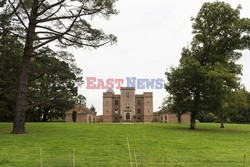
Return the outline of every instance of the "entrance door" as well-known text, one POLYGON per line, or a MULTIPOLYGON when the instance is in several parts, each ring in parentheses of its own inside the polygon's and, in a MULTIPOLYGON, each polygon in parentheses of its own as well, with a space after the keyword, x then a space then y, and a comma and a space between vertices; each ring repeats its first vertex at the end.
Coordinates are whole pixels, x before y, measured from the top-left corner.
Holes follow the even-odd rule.
POLYGON ((126 120, 129 121, 130 119, 130 113, 126 113, 126 120))

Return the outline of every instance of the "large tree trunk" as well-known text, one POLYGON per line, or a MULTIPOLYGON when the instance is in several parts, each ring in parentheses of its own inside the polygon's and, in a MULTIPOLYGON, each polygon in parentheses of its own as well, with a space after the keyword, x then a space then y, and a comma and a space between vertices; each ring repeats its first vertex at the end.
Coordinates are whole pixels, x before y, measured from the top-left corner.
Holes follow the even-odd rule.
POLYGON ((195 129, 196 123, 196 115, 194 111, 191 112, 190 123, 190 129, 195 129))
POLYGON ((48 118, 47 120, 47 113, 44 113, 43 116, 43 122, 47 122, 48 118))
POLYGON ((27 92, 28 88, 27 83, 28 85, 28 73, 29 65, 33 50, 33 43, 35 35, 36 21, 37 16, 38 0, 34 0, 32 6, 31 15, 29 25, 27 31, 26 39, 24 48, 23 57, 18 85, 18 87, 16 99, 16 108, 14 116, 13 130, 12 133, 18 134, 25 133, 25 105, 27 92))
POLYGON ((179 123, 181 123, 181 116, 182 116, 181 112, 178 112, 177 116, 178 122, 179 123))
POLYGON ((221 110, 220 115, 220 128, 224 128, 224 125, 223 114, 221 110))
POLYGON ((47 108, 43 109, 43 117, 42 121, 45 122, 47 122, 50 118, 48 116, 49 110, 50 109, 47 108))
POLYGON ((25 133, 25 105, 27 90, 28 72, 28 67, 30 59, 29 57, 25 56, 24 55, 23 59, 19 81, 18 88, 17 96, 16 101, 16 108, 14 118, 13 130, 12 133, 17 133, 17 134, 21 133, 25 133))
POLYGON ((196 127, 196 116, 200 109, 200 102, 201 100, 199 88, 196 89, 198 90, 194 92, 194 100, 195 104, 192 112, 191 113, 191 120, 190 129, 195 129, 196 127))

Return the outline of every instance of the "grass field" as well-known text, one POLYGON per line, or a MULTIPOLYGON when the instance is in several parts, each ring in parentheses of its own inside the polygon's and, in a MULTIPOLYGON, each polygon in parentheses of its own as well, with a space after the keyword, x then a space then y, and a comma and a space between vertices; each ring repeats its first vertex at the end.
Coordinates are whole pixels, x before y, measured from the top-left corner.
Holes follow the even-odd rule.
POLYGON ((58 123, 27 123, 26 126, 28 133, 23 135, 15 135, 9 134, 13 125, 9 123, 0 123, 0 166, 8 167, 9 166, 36 167, 40 166, 40 148, 42 148, 43 156, 43 167, 70 167, 72 163, 72 150, 75 149, 75 157, 76 167, 121 167, 119 166, 130 167, 130 162, 127 141, 128 136, 134 167, 135 163, 134 152, 136 156, 138 166, 153 167, 157 167, 164 166, 165 156, 166 153, 166 167, 173 167, 171 166, 181 167, 243 167, 243 158, 246 153, 246 167, 250 165, 250 125, 246 125, 226 124, 226 129, 220 129, 218 124, 198 124, 198 130, 189 130, 187 124, 102 124, 58 123))

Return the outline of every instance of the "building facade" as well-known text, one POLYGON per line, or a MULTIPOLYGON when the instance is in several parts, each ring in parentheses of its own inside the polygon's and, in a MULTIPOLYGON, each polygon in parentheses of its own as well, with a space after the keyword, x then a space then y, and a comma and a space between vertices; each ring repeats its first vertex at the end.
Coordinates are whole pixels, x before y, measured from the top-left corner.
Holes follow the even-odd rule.
POLYGON ((140 122, 152 122, 153 120, 153 93, 151 92, 145 92, 142 94, 135 94, 135 88, 127 87, 123 87, 119 90, 122 92, 118 95, 119 94, 114 94, 113 90, 106 90, 108 91, 103 93, 103 122, 135 122, 133 121, 140 122))
MULTIPOLYGON (((154 116, 154 122, 170 123, 179 123, 178 120, 178 118, 176 114, 168 112, 167 110, 166 112, 164 112, 160 114, 154 116)), ((182 114, 180 120, 181 123, 190 123, 190 112, 189 112, 182 114)))
POLYGON ((76 117, 75 122, 92 123, 96 122, 96 113, 92 111, 82 104, 77 104, 74 106, 75 107, 71 109, 66 112, 66 116, 65 121, 68 122, 74 122, 73 118, 73 114, 75 111, 76 117))

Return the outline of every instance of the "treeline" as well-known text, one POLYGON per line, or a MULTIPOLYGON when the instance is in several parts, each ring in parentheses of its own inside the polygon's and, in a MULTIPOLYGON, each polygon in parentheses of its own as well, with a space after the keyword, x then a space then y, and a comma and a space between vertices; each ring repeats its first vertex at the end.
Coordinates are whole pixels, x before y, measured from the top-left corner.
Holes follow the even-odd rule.
MULTIPOLYGON (((46 52, 41 52, 32 58, 30 63, 28 72, 29 78, 28 82, 27 99, 25 104, 26 116, 26 121, 43 121, 63 119, 65 116, 65 111, 73 107, 78 94, 77 85, 83 82, 81 75, 82 70, 76 66, 72 55, 64 51, 55 52, 46 47, 46 52)), ((0 20, 0 94, 0 121, 13 121, 16 104, 16 98, 18 83, 18 78, 20 75, 20 68, 23 52, 23 45, 18 41, 16 37, 10 34, 10 29, 14 28, 10 26, 9 21, 2 13, 0 20)))
POLYGON ((203 4, 196 17, 191 19, 193 23, 193 39, 189 45, 182 49, 180 63, 177 67, 171 67, 166 73, 167 82, 165 88, 170 95, 162 108, 166 107, 173 112, 177 113, 178 117, 185 112, 191 112, 191 121, 190 128, 195 129, 196 120, 205 121, 219 121, 222 129, 225 122, 249 123, 249 92, 246 91, 240 82, 240 76, 242 73, 242 65, 236 63, 242 56, 242 50, 250 49, 250 18, 240 18, 241 5, 233 9, 228 3, 217 1, 212 3, 208 2, 203 4))
MULTIPOLYGON (((245 90, 246 89, 241 89, 239 90, 238 90, 232 94, 230 103, 226 106, 225 105, 224 111, 225 113, 223 118, 224 122, 231 123, 250 123, 250 92, 245 90)), ((220 122, 220 119, 216 113, 212 112, 207 112, 203 111, 197 114, 197 120, 199 120, 201 122, 220 122)))

